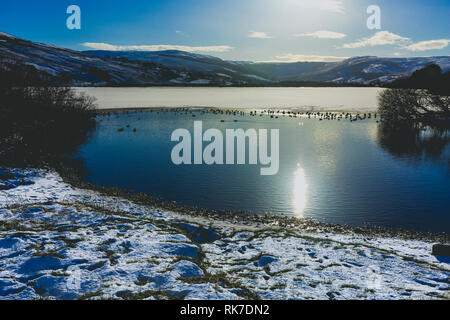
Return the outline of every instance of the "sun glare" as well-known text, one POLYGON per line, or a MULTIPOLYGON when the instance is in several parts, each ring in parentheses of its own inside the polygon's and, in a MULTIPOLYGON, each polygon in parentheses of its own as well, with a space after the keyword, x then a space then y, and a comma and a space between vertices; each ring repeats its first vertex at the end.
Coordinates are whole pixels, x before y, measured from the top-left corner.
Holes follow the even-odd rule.
POLYGON ((308 187, 307 182, 305 176, 304 169, 298 165, 298 167, 294 174, 294 179, 293 200, 294 210, 297 217, 302 218, 304 217, 303 213, 306 205, 306 196, 308 187))

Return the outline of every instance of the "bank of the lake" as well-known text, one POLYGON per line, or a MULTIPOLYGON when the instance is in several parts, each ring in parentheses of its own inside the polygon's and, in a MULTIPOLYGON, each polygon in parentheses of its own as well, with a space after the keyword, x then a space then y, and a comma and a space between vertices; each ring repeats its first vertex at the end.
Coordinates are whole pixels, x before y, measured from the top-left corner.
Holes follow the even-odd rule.
POLYGON ((0 299, 246 299, 448 299, 450 267, 447 260, 430 255, 434 238, 409 239, 399 236, 376 235, 349 228, 333 233, 323 225, 323 229, 285 225, 281 227, 271 223, 217 219, 189 215, 138 204, 124 198, 109 196, 98 192, 75 188, 64 182, 57 173, 48 170, 3 168, 8 179, 8 189, 0 191, 0 255, 0 299))

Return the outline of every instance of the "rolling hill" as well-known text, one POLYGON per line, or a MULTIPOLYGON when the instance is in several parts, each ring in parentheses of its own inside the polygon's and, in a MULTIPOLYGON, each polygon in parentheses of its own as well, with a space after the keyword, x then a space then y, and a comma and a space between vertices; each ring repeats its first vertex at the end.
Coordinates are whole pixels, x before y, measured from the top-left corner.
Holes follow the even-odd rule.
POLYGON ((16 67, 31 68, 44 75, 52 77, 62 84, 78 86, 139 86, 162 85, 199 85, 222 86, 244 85, 255 86, 280 85, 287 82, 291 85, 308 85, 315 82, 320 83, 363 85, 383 85, 408 76, 432 63, 438 65, 444 73, 450 71, 450 56, 403 58, 355 57, 339 62, 260 63, 240 61, 227 61, 216 57, 174 50, 162 51, 77 51, 21 39, 0 31, 0 61, 3 69, 12 64, 16 67))

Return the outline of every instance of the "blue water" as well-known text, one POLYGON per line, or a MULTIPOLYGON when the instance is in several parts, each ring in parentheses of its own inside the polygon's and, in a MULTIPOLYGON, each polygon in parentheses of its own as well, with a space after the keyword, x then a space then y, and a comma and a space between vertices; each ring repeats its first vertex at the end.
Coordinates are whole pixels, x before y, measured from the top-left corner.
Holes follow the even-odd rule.
POLYGON ((431 130, 406 130, 389 134, 374 118, 356 122, 299 118, 278 118, 225 115, 203 114, 199 111, 194 111, 195 115, 165 111, 152 111, 99 117, 99 126, 90 139, 80 150, 79 157, 83 158, 89 182, 105 186, 115 186, 160 197, 165 200, 174 201, 181 205, 192 205, 208 209, 227 209, 261 214, 268 213, 282 215, 313 218, 325 222, 359 226, 367 224, 396 228, 435 232, 450 232, 450 148, 448 131, 440 132, 436 137, 431 130), (203 129, 214 128, 222 130, 235 128, 280 129, 280 170, 276 176, 260 176, 260 166, 249 165, 213 166, 202 165, 178 166, 171 163, 171 150, 176 143, 169 140, 174 129, 185 128, 192 131, 194 121, 203 120, 203 129))

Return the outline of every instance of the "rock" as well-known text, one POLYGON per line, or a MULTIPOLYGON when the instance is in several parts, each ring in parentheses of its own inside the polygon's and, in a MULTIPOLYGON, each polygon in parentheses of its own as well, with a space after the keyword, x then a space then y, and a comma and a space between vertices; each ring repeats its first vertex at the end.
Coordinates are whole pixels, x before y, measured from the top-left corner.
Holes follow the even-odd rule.
POLYGON ((34 257, 29 259, 22 264, 19 269, 18 272, 22 274, 31 275, 37 272, 45 270, 50 270, 50 271, 59 269, 63 267, 60 259, 50 256, 45 256, 41 257, 34 257))
POLYGON ((6 169, 0 169, 0 180, 10 180, 15 179, 15 176, 12 172, 8 171, 4 170, 6 169))
POLYGON ((240 247, 237 251, 242 254, 244 254, 247 250, 247 246, 243 245, 245 246, 240 247))
POLYGON ((133 292, 130 290, 123 290, 116 292, 116 296, 123 299, 127 299, 133 296, 133 292))
POLYGON ((89 265, 86 269, 89 271, 94 271, 94 270, 102 268, 106 263, 106 260, 102 261, 100 261, 96 263, 89 265))
MULTIPOLYGON (((50 297, 62 300, 72 300, 76 299, 77 295, 77 290, 70 289, 70 285, 67 285, 67 279, 63 277, 59 277, 48 275, 50 276, 43 276, 33 281, 32 285, 38 293, 42 296, 46 297, 50 297)), ((80 288, 81 291, 81 286, 79 284, 80 288)))
POLYGON ((261 267, 265 267, 270 264, 279 260, 275 258, 270 256, 262 256, 257 262, 257 264, 261 267))
POLYGON ((186 223, 182 222, 184 223, 179 223, 178 226, 186 232, 187 232, 194 242, 202 244, 207 243, 211 243, 221 238, 220 234, 209 228, 206 228, 186 223))
POLYGON ((16 247, 20 242, 20 240, 12 237, 7 237, 1 240, 0 241, 0 248, 3 249, 12 249, 16 247))
POLYGON ((198 259, 199 249, 198 247, 192 245, 180 243, 182 244, 179 244, 165 243, 163 246, 163 250, 172 255, 190 258, 193 259, 198 259))
POLYGON ((14 294, 23 290, 27 287, 17 282, 6 279, 4 280, 0 280, 0 296, 2 296, 2 300, 5 296, 9 295, 14 294))
POLYGON ((450 245, 434 244, 432 250, 432 255, 437 256, 450 257, 450 245))
POLYGON ((200 268, 195 264, 192 262, 185 260, 181 260, 173 265, 172 267, 175 272, 178 272, 181 278, 189 279, 191 278, 202 277, 204 274, 201 268, 200 268))

